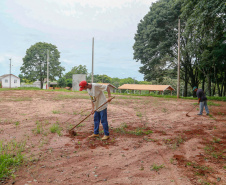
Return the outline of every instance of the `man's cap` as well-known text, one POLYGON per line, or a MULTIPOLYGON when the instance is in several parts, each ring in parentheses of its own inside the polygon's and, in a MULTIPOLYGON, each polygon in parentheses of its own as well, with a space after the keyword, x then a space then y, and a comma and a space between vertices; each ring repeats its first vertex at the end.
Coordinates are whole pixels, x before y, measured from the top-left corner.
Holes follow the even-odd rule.
POLYGON ((198 88, 195 86, 193 87, 193 91, 198 88))
POLYGON ((81 81, 79 84, 80 89, 78 90, 80 91, 84 90, 84 89, 87 84, 87 82, 85 81, 81 81))

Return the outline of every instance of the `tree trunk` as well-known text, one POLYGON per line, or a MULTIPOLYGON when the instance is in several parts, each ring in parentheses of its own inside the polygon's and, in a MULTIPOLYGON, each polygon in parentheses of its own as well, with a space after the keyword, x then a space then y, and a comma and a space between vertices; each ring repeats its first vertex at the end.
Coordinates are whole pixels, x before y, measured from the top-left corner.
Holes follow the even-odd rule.
MULTIPOLYGON (((225 79, 224 76, 221 84, 221 95, 224 96, 225 96, 225 79)), ((225 72, 225 74, 226 74, 226 73, 225 72)), ((223 77, 223 74, 222 75, 223 77)))
POLYGON ((43 89, 43 78, 41 81, 41 89, 43 89))
POLYGON ((224 87, 223 96, 226 96, 226 84, 225 82, 224 87))
POLYGON ((208 95, 211 96, 211 79, 210 74, 207 74, 208 84, 208 95))
POLYGON ((218 92, 218 96, 221 97, 222 97, 221 88, 220 90, 220 85, 221 84, 217 83, 218 92))
POLYGON ((222 92, 224 92, 223 95, 224 96, 226 96, 226 72, 224 72, 224 79, 222 83, 223 85, 224 83, 223 89, 224 87, 224 91, 222 92))
POLYGON ((216 84, 215 82, 213 89, 212 97, 213 95, 214 97, 216 88, 216 84))
POLYGON ((205 88, 205 77, 202 82, 202 89, 204 92, 205 88))
POLYGON ((185 67, 185 78, 184 91, 184 97, 187 97, 187 92, 188 80, 187 67, 185 67))

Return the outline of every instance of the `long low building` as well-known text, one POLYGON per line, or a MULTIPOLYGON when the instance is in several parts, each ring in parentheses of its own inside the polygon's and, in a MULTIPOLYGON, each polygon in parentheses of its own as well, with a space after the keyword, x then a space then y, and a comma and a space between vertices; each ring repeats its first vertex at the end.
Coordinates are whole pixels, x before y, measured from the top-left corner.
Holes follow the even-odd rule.
POLYGON ((153 85, 137 84, 125 84, 119 87, 118 88, 118 89, 123 90, 132 90, 145 91, 149 91, 149 93, 152 91, 158 91, 164 93, 164 91, 168 90, 171 91, 171 95, 173 90, 174 91, 175 89, 169 85, 153 85))

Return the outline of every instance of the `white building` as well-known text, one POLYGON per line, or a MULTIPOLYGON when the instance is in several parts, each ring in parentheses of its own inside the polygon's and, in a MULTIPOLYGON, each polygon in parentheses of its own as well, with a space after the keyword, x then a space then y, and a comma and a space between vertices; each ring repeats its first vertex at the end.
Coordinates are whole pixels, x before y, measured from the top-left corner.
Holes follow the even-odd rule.
POLYGON ((20 87, 20 78, 12 74, 10 75, 11 74, 7 74, 0 76, 0 81, 2 88, 10 88, 10 80, 11 82, 11 88, 15 88, 20 87))

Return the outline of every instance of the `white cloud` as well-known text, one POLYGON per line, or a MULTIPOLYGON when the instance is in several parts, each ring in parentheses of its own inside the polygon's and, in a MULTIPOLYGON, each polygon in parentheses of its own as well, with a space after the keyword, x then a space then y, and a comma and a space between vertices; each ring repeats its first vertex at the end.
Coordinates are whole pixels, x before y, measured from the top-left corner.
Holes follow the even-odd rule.
POLYGON ((60 60, 66 69, 69 70, 76 65, 86 65, 89 71, 91 68, 91 58, 92 38, 95 38, 95 60, 97 68, 94 69, 95 73, 107 72, 109 76, 113 75, 122 74, 123 70, 127 70, 126 74, 132 73, 132 75, 143 76, 138 71, 140 65, 133 60, 133 52, 132 48, 134 35, 136 33, 137 25, 140 21, 148 12, 152 2, 157 0, 0 0, 0 25, 1 23, 0 38, 1 42, 0 49, 1 54, 0 57, 0 74, 7 70, 10 57, 19 74, 19 69, 22 64, 22 59, 25 55, 28 48, 38 42, 46 42, 56 45, 61 54, 60 60), (4 63, 5 69, 2 68, 4 63))
POLYGON ((142 4, 151 5, 150 2, 152 1, 148 0, 63 0, 65 1, 59 0, 47 0, 50 2, 54 2, 60 5, 69 6, 74 6, 75 3, 81 4, 84 7, 88 6, 91 7, 99 7, 104 9, 107 8, 121 8, 123 6, 127 6, 132 3, 138 3, 142 4))
POLYGON ((140 14, 145 14, 150 6, 151 2, 146 0, 141 1, 131 0, 120 0, 115 1, 109 0, 61 0, 43 0, 37 1, 21 0, 19 1, 9 1, 8 6, 12 7, 8 11, 14 16, 12 17, 26 27, 31 28, 44 32, 61 35, 65 32, 65 36, 81 35, 83 33, 83 37, 88 37, 92 34, 98 37, 115 37, 127 37, 134 33, 134 29, 141 18, 140 14))

